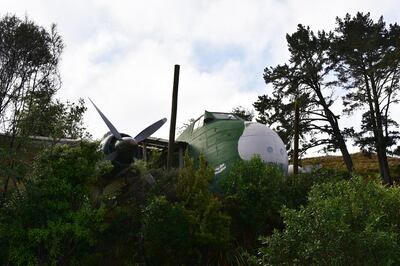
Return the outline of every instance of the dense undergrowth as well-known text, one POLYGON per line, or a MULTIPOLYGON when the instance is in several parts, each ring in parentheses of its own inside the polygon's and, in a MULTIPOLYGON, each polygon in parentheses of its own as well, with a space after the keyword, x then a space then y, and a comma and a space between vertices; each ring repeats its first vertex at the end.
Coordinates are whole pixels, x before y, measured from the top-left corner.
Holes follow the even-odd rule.
POLYGON ((265 165, 260 158, 256 157, 249 161, 240 161, 226 174, 215 180, 213 172, 202 157, 197 169, 192 159, 186 157, 184 169, 169 171, 155 169, 140 161, 121 173, 111 172, 111 165, 104 162, 94 143, 82 143, 79 147, 57 146, 43 152, 36 159, 25 180, 23 188, 2 198, 0 213, 0 265, 289 265, 357 265, 374 264, 395 265, 399 263, 400 203, 400 192, 398 187, 386 187, 371 178, 355 177, 350 178, 345 172, 322 169, 310 174, 287 176, 273 166, 265 165), (217 184, 217 190, 210 190, 210 183, 217 184))

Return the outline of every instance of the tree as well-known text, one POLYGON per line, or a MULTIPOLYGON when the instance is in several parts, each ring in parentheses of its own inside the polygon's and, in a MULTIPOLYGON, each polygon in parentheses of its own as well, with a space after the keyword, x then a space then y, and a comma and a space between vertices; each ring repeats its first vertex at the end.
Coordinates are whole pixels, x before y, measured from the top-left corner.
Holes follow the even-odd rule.
POLYGON ((2 246, 0 253, 0 260, 2 265, 67 265, 77 263, 77 259, 83 257, 90 251, 90 247, 94 246, 99 235, 104 229, 104 208, 93 208, 89 199, 89 184, 97 178, 100 174, 103 155, 98 149, 97 144, 82 142, 77 148, 64 145, 60 145, 42 152, 35 162, 28 181, 27 180, 25 190, 19 192, 15 191, 7 198, 5 203, 0 208, 0 242, 2 246))
POLYGON ((67 102, 63 103, 54 99, 56 93, 62 85, 58 70, 58 65, 64 44, 54 25, 48 31, 27 18, 23 20, 11 15, 7 15, 0 19, 0 131, 5 137, 6 143, 0 147, 0 154, 7 154, 6 158, 2 156, 0 163, 1 164, 0 175, 3 179, 3 193, 7 194, 9 181, 13 181, 15 189, 18 189, 18 181, 22 180, 26 173, 26 159, 33 156, 26 150, 34 150, 29 145, 29 136, 36 135, 52 137, 56 139, 64 137, 71 138, 78 138, 84 135, 84 128, 82 122, 82 116, 86 109, 82 100, 77 104, 67 102))
POLYGON ((19 138, 18 126, 23 111, 30 108, 34 95, 38 93, 54 94, 60 84, 57 66, 63 46, 62 41, 56 30, 55 26, 53 25, 50 33, 43 28, 38 26, 27 18, 21 20, 15 16, 7 15, 0 20, 0 127, 0 132, 4 133, 8 138, 8 143, 1 148, 1 152, 9 155, 8 159, 2 162, 6 167, 2 167, 1 176, 3 177, 4 193, 7 193, 9 180, 12 179, 14 183, 14 187, 18 190, 17 180, 19 175, 24 175, 24 172, 14 170, 22 168, 21 154, 16 153, 21 148, 24 138, 19 138))
POLYGON ((340 129, 338 120, 339 116, 334 114, 331 108, 335 100, 333 88, 338 82, 330 79, 332 64, 328 53, 332 34, 325 33, 324 31, 320 32, 316 35, 309 28, 299 24, 296 32, 291 35, 286 36, 290 56, 289 63, 264 69, 264 79, 267 84, 272 83, 273 89, 272 97, 264 96, 260 96, 258 101, 254 105, 256 109, 260 114, 258 121, 270 124, 278 122, 286 132, 287 137, 292 137, 294 132, 292 131, 293 120, 292 110, 294 109, 292 103, 296 101, 299 106, 301 117, 301 122, 299 127, 304 139, 306 134, 311 136, 311 141, 303 145, 303 151, 309 148, 324 145, 333 150, 339 149, 342 153, 344 161, 350 173, 353 169, 353 164, 346 146, 344 135, 340 129), (276 115, 270 114, 278 109, 282 110, 276 115))
MULTIPOLYGON (((289 157, 293 157, 293 151, 291 150, 294 136, 293 119, 293 115, 294 105, 292 101, 293 97, 288 101, 286 92, 274 90, 272 96, 264 95, 258 96, 258 100, 253 104, 259 115, 256 119, 257 122, 268 125, 273 128, 278 134, 286 145, 286 148, 289 152, 289 157)), ((302 148, 299 153, 305 153, 309 145, 306 139, 306 134, 307 122, 305 118, 306 113, 304 108, 307 108, 305 96, 298 96, 305 99, 297 102, 302 106, 299 106, 301 118, 299 127, 300 129, 300 139, 302 143, 302 148)))
POLYGON ((0 119, 2 127, 1 131, 9 134, 13 136, 17 134, 17 124, 21 115, 24 110, 29 110, 33 102, 34 97, 38 94, 42 94, 53 95, 57 91, 61 84, 58 72, 58 64, 63 47, 63 42, 56 30, 56 26, 52 25, 50 33, 27 18, 21 20, 15 16, 7 15, 0 20, 0 119))
POLYGON ((252 121, 254 117, 254 112, 251 110, 249 110, 241 106, 236 106, 238 107, 234 107, 231 112, 241 118, 245 120, 246 121, 252 121))
POLYGON ((29 110, 24 110, 19 121, 18 125, 19 132, 21 136, 41 136, 50 137, 56 140, 60 138, 78 139, 85 137, 89 137, 89 134, 85 132, 85 128, 83 124, 83 115, 87 109, 83 99, 79 99, 78 103, 68 102, 64 103, 58 100, 48 99, 48 96, 41 96, 37 95, 32 99, 32 103, 29 110))
POLYGON ((362 129, 357 136, 357 142, 362 148, 369 147, 376 151, 381 175, 385 183, 392 184, 386 153, 388 148, 396 143, 400 133, 396 130, 391 131, 392 126, 398 127, 397 123, 390 117, 390 111, 394 104, 399 103, 398 93, 399 89, 400 43, 400 28, 398 24, 391 24, 387 28, 382 16, 376 23, 371 19, 369 14, 358 13, 353 19, 348 13, 344 19, 337 18, 336 35, 332 51, 332 57, 337 63, 337 70, 341 83, 347 92, 344 98, 345 112, 351 114, 356 108, 366 108, 362 121, 362 129))

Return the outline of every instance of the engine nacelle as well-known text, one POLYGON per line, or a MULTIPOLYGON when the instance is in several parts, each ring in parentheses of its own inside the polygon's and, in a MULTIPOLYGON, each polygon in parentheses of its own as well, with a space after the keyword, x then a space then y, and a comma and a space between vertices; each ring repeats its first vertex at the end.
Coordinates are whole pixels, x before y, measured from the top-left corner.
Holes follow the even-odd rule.
POLYGON ((110 159, 115 166, 125 166, 131 164, 134 160, 138 156, 139 150, 137 143, 133 140, 131 136, 127 134, 121 133, 122 139, 119 140, 113 135, 110 132, 105 135, 100 144, 101 145, 101 149, 106 156, 107 157, 111 155, 116 154, 116 156, 111 158, 110 159))

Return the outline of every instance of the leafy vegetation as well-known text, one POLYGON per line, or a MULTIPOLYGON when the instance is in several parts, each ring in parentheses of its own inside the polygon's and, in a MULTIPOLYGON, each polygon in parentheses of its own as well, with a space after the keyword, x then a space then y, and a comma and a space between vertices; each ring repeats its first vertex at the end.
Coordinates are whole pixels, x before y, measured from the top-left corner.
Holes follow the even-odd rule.
POLYGON ((367 181, 358 177, 350 180, 316 185, 310 192, 308 198, 308 204, 296 210, 286 208, 282 210, 285 228, 282 232, 275 231, 273 235, 263 238, 263 246, 260 250, 261 257, 260 262, 265 265, 357 265, 398 265, 400 256, 400 225, 399 221, 400 191, 397 187, 386 187, 376 182, 367 181))
POLYGON ((291 208, 296 208, 307 203, 307 194, 313 185, 320 183, 331 181, 340 180, 347 178, 346 172, 338 172, 323 170, 309 174, 305 174, 287 177, 279 168, 272 165, 267 165, 262 161, 260 157, 255 157, 249 161, 240 161, 231 169, 230 173, 222 177, 220 181, 223 194, 223 202, 228 213, 232 218, 232 234, 240 245, 250 250, 259 245, 257 238, 261 235, 270 234, 276 229, 281 230, 283 226, 280 210, 285 206, 291 208))
POLYGON ((23 191, 15 191, 2 202, 0 213, 0 236, 2 247, 0 259, 3 264, 10 262, 17 265, 58 264, 75 261, 86 254, 91 246, 95 245, 97 236, 105 229, 103 208, 96 209, 90 206, 88 184, 99 175, 97 164, 103 156, 97 150, 97 144, 81 143, 80 147, 72 148, 65 146, 58 146, 42 153, 35 162, 31 173, 23 191))
POLYGON ((104 164, 95 144, 83 143, 76 147, 58 146, 49 149, 37 157, 24 188, 9 195, 0 207, 0 228, 1 262, 19 265, 82 263, 86 265, 97 265, 101 263, 121 265, 138 263, 148 265, 217 265, 292 264, 321 263, 330 254, 338 261, 327 261, 333 263, 362 261, 365 252, 371 255, 363 260, 369 262, 396 262, 399 229, 397 209, 400 203, 399 191, 397 187, 386 188, 373 179, 351 178, 344 172, 322 169, 313 173, 287 177, 276 167, 264 164, 260 158, 239 162, 232 168, 230 173, 219 180, 223 195, 216 194, 209 189, 213 178, 213 170, 207 167, 204 158, 200 160, 198 169, 190 158, 185 157, 185 166, 180 172, 151 169, 143 162, 135 164, 119 178, 109 180, 97 202, 93 200, 93 191, 110 172, 110 164, 104 164), (149 183, 147 176, 151 173, 156 183, 149 183))
POLYGON ((399 25, 395 23, 387 26, 382 17, 376 22, 371 19, 369 13, 358 13, 353 18, 349 13, 343 19, 337 18, 335 31, 328 32, 324 31, 313 32, 309 27, 299 24, 296 32, 286 36, 290 57, 287 63, 273 67, 267 67, 264 71, 265 82, 273 86, 272 94, 259 96, 254 106, 259 113, 258 121, 274 127, 286 143, 290 143, 294 132, 292 123, 294 102, 297 102, 300 109, 300 135, 303 141, 301 150, 304 151, 311 147, 322 145, 325 150, 340 150, 344 162, 349 173, 353 172, 353 163, 345 142, 346 138, 351 137, 356 144, 365 151, 376 152, 381 177, 388 185, 392 183, 387 157, 388 149, 396 144, 399 137, 398 124, 391 115, 391 111, 399 101, 399 55, 400 49, 398 40, 400 35, 399 25), (339 124, 341 113, 333 113, 332 106, 340 94, 336 94, 338 89, 345 93, 343 100, 344 109, 343 114, 350 115, 357 109, 365 110, 361 122, 361 132, 355 132, 354 128, 341 129, 339 124))
POLYGON ((54 25, 48 30, 38 25, 27 17, 24 19, 20 19, 14 15, 6 15, 0 19, 0 132, 2 136, 0 150, 0 162, 2 166, 0 171, 2 196, 8 193, 10 182, 12 189, 18 189, 23 185, 26 166, 32 162, 28 158, 27 150, 32 148, 41 149, 40 145, 31 145, 30 136, 43 136, 55 139, 63 138, 81 138, 86 135, 82 120, 86 108, 82 99, 77 104, 68 102, 63 103, 55 98, 57 92, 61 87, 61 79, 58 70, 58 66, 64 46, 62 39, 54 25))

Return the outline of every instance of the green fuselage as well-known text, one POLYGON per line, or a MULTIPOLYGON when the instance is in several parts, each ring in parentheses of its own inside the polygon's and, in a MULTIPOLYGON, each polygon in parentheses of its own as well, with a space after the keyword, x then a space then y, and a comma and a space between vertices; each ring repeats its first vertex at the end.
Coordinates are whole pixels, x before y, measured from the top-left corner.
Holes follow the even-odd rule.
POLYGON ((231 114, 215 113, 205 112, 205 116, 202 116, 189 126, 177 139, 179 141, 187 142, 189 155, 197 160, 200 154, 204 155, 209 166, 214 169, 216 174, 218 174, 231 167, 236 161, 241 160, 238 151, 238 141, 245 127, 245 121, 231 114), (219 117, 215 117, 215 114, 220 114, 219 117))

